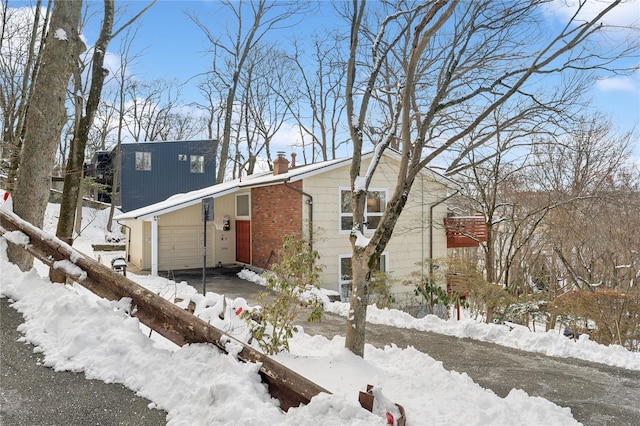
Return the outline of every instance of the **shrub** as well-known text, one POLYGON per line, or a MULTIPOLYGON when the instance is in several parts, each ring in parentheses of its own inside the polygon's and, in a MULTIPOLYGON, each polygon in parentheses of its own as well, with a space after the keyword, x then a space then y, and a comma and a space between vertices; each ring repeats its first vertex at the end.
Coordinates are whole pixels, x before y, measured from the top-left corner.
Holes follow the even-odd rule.
POLYGON ((636 352, 640 343, 640 303, 632 295, 623 293, 614 289, 603 289, 595 291, 586 291, 578 290, 567 293, 555 299, 550 305, 549 309, 552 315, 556 315, 575 331, 582 332, 589 332, 592 340, 605 345, 618 344, 636 352))
POLYGON ((458 304, 463 307, 467 308, 469 306, 466 300, 461 298, 461 294, 457 291, 452 291, 450 295, 448 294, 446 290, 436 284, 432 284, 426 276, 422 283, 416 286, 414 293, 422 297, 429 308, 429 312, 433 313, 436 305, 443 305, 447 311, 452 306, 458 304))
POLYGON ((378 308, 390 308, 397 302, 391 291, 392 285, 391 279, 386 273, 378 272, 374 272, 369 287, 369 301, 375 303, 378 308))
POLYGON ((543 323, 547 323, 549 319, 549 314, 547 310, 547 306, 548 302, 544 300, 540 300, 530 296, 522 296, 517 302, 510 304, 507 308, 503 317, 503 320, 523 325, 527 327, 532 324, 534 332, 535 330, 536 321, 543 323))
POLYGON ((260 320, 256 321, 249 312, 244 312, 243 316, 260 347, 266 354, 270 355, 284 351, 289 351, 289 340, 297 330, 294 324, 301 308, 309 308, 310 312, 307 321, 311 322, 321 319, 323 311, 323 302, 317 294, 317 285, 319 273, 321 269, 316 263, 319 256, 316 251, 312 251, 309 244, 303 239, 293 236, 284 236, 280 257, 280 261, 272 266, 273 272, 267 276, 267 289, 272 291, 260 293, 256 298, 262 307, 260 313, 260 320))
POLYGON ((490 283, 483 279, 473 281, 471 288, 470 295, 470 304, 471 310, 477 314, 484 314, 487 323, 493 322, 494 319, 500 322, 504 321, 508 306, 514 302, 514 298, 501 285, 490 283))

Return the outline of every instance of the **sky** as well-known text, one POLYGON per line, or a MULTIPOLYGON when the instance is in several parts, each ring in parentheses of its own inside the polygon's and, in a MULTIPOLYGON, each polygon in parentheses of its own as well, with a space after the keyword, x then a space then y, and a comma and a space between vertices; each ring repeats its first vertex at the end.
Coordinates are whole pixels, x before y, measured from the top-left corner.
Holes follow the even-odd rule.
MULTIPOLYGON (((211 57, 207 51, 209 44, 202 30, 198 28, 185 12, 190 12, 208 26, 213 34, 223 33, 227 24, 233 24, 234 20, 217 0, 157 0, 159 1, 139 19, 140 26, 131 50, 138 55, 130 75, 147 80, 159 79, 174 80, 184 84, 181 89, 186 103, 203 101, 196 87, 198 75, 211 69, 211 57)), ((593 106, 611 116, 615 130, 623 133, 635 127, 636 143, 634 153, 640 163, 640 69, 633 74, 604 79, 597 79, 590 94, 593 106)), ((301 18, 303 25, 285 29, 272 33, 273 38, 286 44, 294 37, 302 41, 313 32, 322 32, 344 24, 333 14, 330 2, 321 0, 311 12, 301 18)), ((640 27, 640 1, 627 1, 611 18, 612 23, 624 25, 634 24, 640 27)), ((558 5, 573 4, 576 0, 558 0, 547 9, 546 17, 550 29, 557 29, 561 21, 567 18, 571 10, 558 5)), ((90 0, 95 16, 86 27, 84 34, 87 44, 91 45, 97 34, 102 2, 90 0)), ((274 142, 276 150, 298 136, 296 129, 285 126, 274 142)), ((127 16, 131 16, 148 4, 148 0, 123 1, 117 0, 116 5, 127 8, 127 16)), ((119 42, 117 38, 109 46, 108 63, 116 68, 120 61, 116 54, 119 42)), ((28 5, 31 1, 9 0, 9 6, 28 5)), ((640 67, 640 59, 636 51, 636 57, 627 63, 640 67)), ((601 7, 601 0, 588 3, 601 7)), ((121 24, 122 20, 116 23, 116 29, 121 24)))
MULTIPOLYGON (((222 33, 227 22, 232 24, 233 20, 217 1, 211 0, 189 1, 160 0, 140 18, 140 27, 132 51, 142 52, 136 64, 134 73, 141 78, 150 79, 162 78, 187 83, 182 88, 182 93, 193 101, 200 101, 200 96, 195 86, 197 75, 210 69, 212 60, 207 52, 208 43, 203 33, 185 13, 189 12, 205 23, 220 26, 210 31, 222 33)), ((636 140, 640 140, 640 69, 632 74, 596 81, 590 95, 595 107, 611 115, 615 129, 623 133, 636 127, 636 140)), ((292 37, 299 39, 312 32, 330 29, 342 24, 341 20, 332 15, 330 2, 320 1, 319 6, 301 20, 306 24, 294 30, 288 28, 273 34, 284 43, 292 37)), ((617 24, 631 24, 640 25, 640 1, 630 1, 610 18, 617 24)), ((557 28, 562 19, 568 18, 569 9, 561 7, 549 8, 546 17, 551 28, 557 28)), ((276 142, 287 144, 284 140, 299 136, 294 129, 284 129, 276 142)), ((133 2, 123 2, 133 11, 140 10, 147 2, 138 0, 133 2)), ((86 35, 89 41, 95 39, 95 28, 88 27, 86 35)), ((640 141, 633 151, 640 161, 640 141)), ((639 66, 640 60, 637 56, 632 62, 639 66)), ((554 6, 566 3, 559 0, 554 6)), ((594 2, 599 8, 603 2, 594 2)))
MULTIPOLYGON (((87 378, 122 384, 150 402, 149 408, 166 410, 168 425, 385 425, 385 411, 393 411, 394 403, 400 403, 407 412, 408 424, 442 424, 475 425, 483 424, 562 425, 579 424, 568 409, 515 388, 503 398, 473 382, 467 374, 444 369, 442 363, 412 348, 401 349, 392 344, 381 350, 366 344, 363 359, 345 350, 343 335, 329 339, 298 332, 290 342, 291 352, 276 355, 274 359, 333 393, 317 395, 308 405, 282 412, 261 383, 257 366, 240 362, 234 356, 234 344, 225 355, 211 345, 197 344, 179 347, 162 338, 128 315, 131 306, 127 300, 109 301, 99 298, 78 285, 50 285, 46 267, 37 260, 32 271, 24 273, 6 260, 6 240, 26 244, 24 233, 10 232, 0 238, 0 296, 8 298, 25 319, 19 330, 24 336, 21 341, 35 345, 43 365, 58 371, 84 372, 87 378), (372 414, 358 407, 357 394, 371 383, 381 404, 372 414), (452 404, 463 404, 466 410, 451 410, 452 404)), ((640 355, 618 346, 605 347, 583 337, 574 342, 557 331, 533 332, 524 327, 486 324, 467 318, 460 320, 441 320, 433 316, 417 319, 395 310, 380 310, 371 305, 366 321, 477 339, 549 355, 583 359, 640 371, 640 355)), ((162 278, 127 273, 132 280, 166 298, 179 297, 196 302, 196 314, 245 343, 248 331, 234 311, 238 307, 253 309, 244 299, 227 300, 225 321, 219 319, 222 296, 210 291, 205 297, 184 282, 178 283, 162 278)), ((90 244, 104 241, 108 210, 99 211, 83 208, 83 234, 74 243, 74 248, 95 258, 90 244)), ((45 218, 44 232, 54 233, 60 206, 49 204, 45 218)), ((343 315, 349 310, 345 303, 325 301, 325 310, 343 315)), ((239 277, 261 284, 265 279, 246 270, 239 277)), ((108 266, 111 257, 123 254, 115 251, 100 260, 108 266)), ((10 202, 0 205, 0 209, 11 212, 10 202)))
MULTIPOLYGON (((188 11, 206 23, 219 23, 221 33, 229 19, 228 12, 220 7, 217 1, 183 1, 159 0, 141 19, 141 28, 135 45, 140 49, 145 48, 138 71, 152 78, 166 78, 175 76, 179 81, 186 81, 197 74, 210 68, 210 57, 206 51, 208 43, 203 33, 184 12, 188 11)), ((597 81, 591 95, 595 106, 612 115, 614 126, 621 131, 626 131, 636 126, 636 133, 640 135, 640 69, 633 74, 597 81)), ((295 37, 301 38, 300 31, 312 32, 343 25, 339 19, 332 15, 329 2, 321 0, 320 7, 301 19, 305 22, 303 29, 296 27, 295 37)), ((610 17, 615 24, 640 25, 640 1, 629 1, 610 17)), ((548 11, 547 16, 551 28, 556 27, 562 20, 567 18, 570 9, 559 7, 548 11)), ((281 40, 294 37, 292 29, 278 31, 277 35, 281 40)), ((198 97, 192 86, 186 85, 184 91, 198 97)), ((635 65, 640 67, 640 59, 636 51, 635 65)), ((133 2, 138 9, 144 2, 133 2)), ((603 2, 594 2, 599 9, 603 2)), ((640 146, 636 152, 640 157, 640 146)))

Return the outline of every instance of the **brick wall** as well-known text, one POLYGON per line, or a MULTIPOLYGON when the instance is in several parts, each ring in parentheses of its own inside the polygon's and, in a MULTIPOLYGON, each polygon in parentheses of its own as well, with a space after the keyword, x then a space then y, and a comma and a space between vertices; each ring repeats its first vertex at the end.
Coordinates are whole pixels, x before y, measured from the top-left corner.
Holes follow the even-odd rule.
MULTIPOLYGON (((269 268, 271 263, 277 261, 278 250, 281 246, 283 236, 288 235, 302 236, 302 195, 280 183, 279 185, 255 188, 251 189, 251 208, 253 265, 263 268, 269 268), (269 262, 270 255, 273 250, 274 254, 269 262)), ((289 185, 298 189, 302 188, 302 182, 296 182, 289 185)))

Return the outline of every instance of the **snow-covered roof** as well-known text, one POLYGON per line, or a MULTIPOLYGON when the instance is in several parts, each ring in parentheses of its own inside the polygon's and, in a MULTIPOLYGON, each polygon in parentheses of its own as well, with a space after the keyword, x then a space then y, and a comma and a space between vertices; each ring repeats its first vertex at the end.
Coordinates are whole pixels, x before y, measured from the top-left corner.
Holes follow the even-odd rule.
POLYGON ((114 220, 124 220, 129 219, 148 220, 154 217, 197 204, 201 203, 203 199, 212 197, 215 198, 237 191, 239 180, 230 181, 196 190, 186 193, 176 194, 163 201, 143 207, 115 216, 114 220))
MULTIPOLYGON (((351 156, 297 167, 288 170, 288 172, 275 175, 271 171, 260 173, 229 181, 186 193, 174 195, 162 201, 118 215, 113 219, 120 220, 132 219, 149 220, 156 216, 165 214, 200 203, 207 198, 216 198, 249 188, 276 184, 282 182, 295 182, 318 174, 327 172, 350 164, 351 156)), ((458 187, 453 181, 429 169, 423 171, 436 181, 448 187, 458 187)), ((384 154, 399 159, 400 155, 395 150, 387 149, 384 154)), ((363 155, 363 160, 370 158, 374 152, 370 152, 363 155)))

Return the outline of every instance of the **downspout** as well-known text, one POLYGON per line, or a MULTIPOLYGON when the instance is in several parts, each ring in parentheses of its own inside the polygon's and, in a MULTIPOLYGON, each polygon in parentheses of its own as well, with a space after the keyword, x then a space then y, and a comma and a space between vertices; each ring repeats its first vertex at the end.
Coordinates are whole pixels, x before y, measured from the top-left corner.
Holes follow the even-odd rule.
POLYGON ((429 280, 431 285, 433 285, 433 269, 434 271, 433 262, 433 209, 438 205, 446 201, 454 196, 459 193, 459 190, 455 190, 455 192, 431 204, 429 210, 429 280))
POLYGON ((154 215, 151 224, 151 276, 156 277, 158 276, 158 217, 154 215))
POLYGON ((125 231, 125 258, 129 263, 130 257, 129 247, 131 235, 131 228, 125 224, 120 222, 119 220, 116 220, 116 223, 120 226, 127 229, 128 231, 128 237, 125 231))
POLYGON ((308 197, 306 202, 309 206, 309 243, 311 251, 313 251, 313 199, 312 195, 294 187, 293 187, 288 184, 289 178, 283 182, 285 187, 286 187, 304 196, 308 197))

